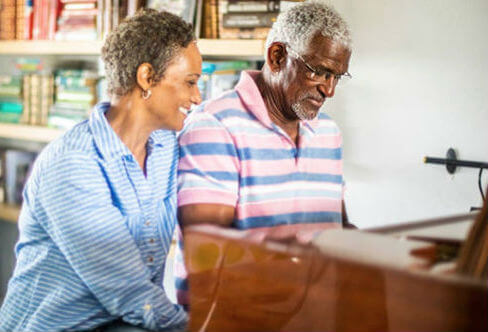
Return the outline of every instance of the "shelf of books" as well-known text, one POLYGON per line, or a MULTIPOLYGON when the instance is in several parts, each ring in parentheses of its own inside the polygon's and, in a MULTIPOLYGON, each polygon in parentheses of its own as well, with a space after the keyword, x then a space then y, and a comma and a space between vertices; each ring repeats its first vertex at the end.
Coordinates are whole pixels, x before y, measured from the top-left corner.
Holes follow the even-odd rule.
MULTIPOLYGON (((82 41, 76 42, 60 41, 38 40, 36 41, 0 41, 0 54, 5 55, 95 55, 99 55, 102 45, 102 41, 82 41)), ((199 48, 203 56, 228 56, 245 57, 262 56, 264 48, 264 40, 212 39, 200 39, 198 43, 199 48)))
POLYGON ((34 142, 47 143, 53 140, 61 135, 65 131, 63 130, 40 126, 25 125, 17 124, 4 123, 0 123, 0 137, 4 138, 30 141, 34 142))
POLYGON ((17 205, 8 204, 4 203, 0 203, 0 220, 2 220, 13 223, 17 223, 18 218, 20 211, 20 207, 17 205))

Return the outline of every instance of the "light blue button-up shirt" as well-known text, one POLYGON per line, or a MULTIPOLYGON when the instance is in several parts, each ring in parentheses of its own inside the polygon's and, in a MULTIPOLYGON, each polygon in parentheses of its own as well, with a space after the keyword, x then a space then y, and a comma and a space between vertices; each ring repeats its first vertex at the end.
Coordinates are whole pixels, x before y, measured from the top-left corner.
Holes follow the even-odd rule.
POLYGON ((176 221, 176 169, 178 153, 175 132, 160 130, 151 133, 147 146, 146 178, 132 154, 111 128, 104 115, 110 105, 103 102, 97 106, 88 120, 77 125, 59 139, 49 144, 39 156, 24 190, 24 201, 19 219, 20 238, 16 246, 17 264, 9 284, 7 294, 0 312, 0 331, 39 331, 78 330, 90 329, 121 317, 125 322, 155 330, 184 325, 188 319, 182 308, 169 301, 162 286, 164 267, 176 221))

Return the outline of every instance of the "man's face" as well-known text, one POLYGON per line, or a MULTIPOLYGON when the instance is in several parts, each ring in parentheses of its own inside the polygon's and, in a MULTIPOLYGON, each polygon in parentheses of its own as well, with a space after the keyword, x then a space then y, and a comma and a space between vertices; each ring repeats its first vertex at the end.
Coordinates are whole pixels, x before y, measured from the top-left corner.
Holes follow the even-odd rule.
POLYGON ((294 57, 294 53, 289 51, 288 55, 290 58, 291 66, 287 68, 288 72, 284 81, 284 88, 288 104, 298 118, 302 120, 312 120, 317 116, 320 108, 327 98, 333 97, 337 82, 332 74, 328 79, 316 77, 310 68, 315 69, 320 72, 329 72, 338 75, 343 74, 347 72, 351 53, 346 47, 339 43, 331 40, 318 33, 312 40, 309 46, 304 53, 300 54, 301 58, 294 57))

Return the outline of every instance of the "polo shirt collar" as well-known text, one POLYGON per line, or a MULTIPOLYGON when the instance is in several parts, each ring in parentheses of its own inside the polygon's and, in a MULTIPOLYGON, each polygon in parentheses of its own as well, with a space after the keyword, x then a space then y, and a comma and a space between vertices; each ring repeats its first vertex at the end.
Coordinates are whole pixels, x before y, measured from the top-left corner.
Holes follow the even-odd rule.
MULTIPOLYGON (((253 114, 262 124, 269 128, 274 129, 277 125, 273 123, 269 116, 268 111, 261 94, 255 82, 255 80, 260 73, 260 71, 254 70, 241 71, 240 79, 235 88, 235 89, 240 96, 243 103, 249 112, 253 114)), ((300 121, 300 127, 307 127, 311 132, 313 134, 319 122, 319 115, 315 119, 307 121, 300 121)))

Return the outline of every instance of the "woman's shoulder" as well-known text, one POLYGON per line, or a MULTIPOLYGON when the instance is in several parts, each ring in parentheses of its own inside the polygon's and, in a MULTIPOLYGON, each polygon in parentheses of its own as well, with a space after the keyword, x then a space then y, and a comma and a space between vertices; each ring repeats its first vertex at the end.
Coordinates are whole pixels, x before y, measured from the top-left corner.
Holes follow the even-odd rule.
POLYGON ((45 162, 68 158, 75 158, 78 156, 83 159, 97 159, 97 152, 94 143, 93 136, 90 131, 88 120, 86 120, 76 125, 61 136, 48 144, 40 154, 39 159, 45 162))

